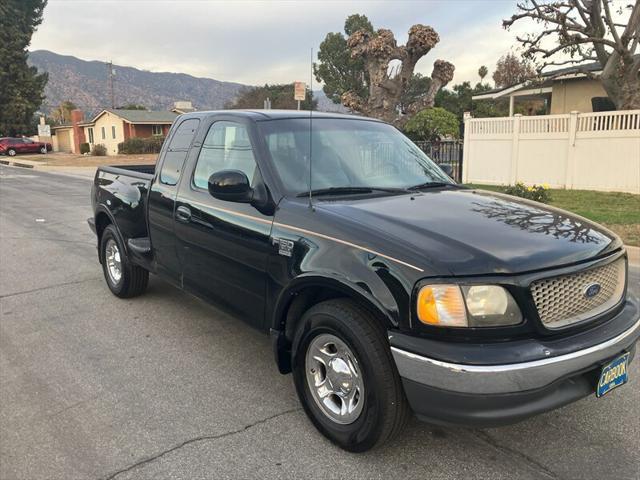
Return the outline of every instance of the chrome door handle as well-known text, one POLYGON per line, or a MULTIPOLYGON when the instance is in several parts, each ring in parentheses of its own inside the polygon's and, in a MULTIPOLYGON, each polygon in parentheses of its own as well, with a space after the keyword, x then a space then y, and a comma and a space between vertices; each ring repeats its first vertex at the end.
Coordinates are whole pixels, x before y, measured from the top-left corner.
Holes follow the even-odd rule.
POLYGON ((184 206, 179 206, 176 210, 175 216, 176 220, 184 223, 188 223, 191 219, 192 214, 189 208, 184 206))

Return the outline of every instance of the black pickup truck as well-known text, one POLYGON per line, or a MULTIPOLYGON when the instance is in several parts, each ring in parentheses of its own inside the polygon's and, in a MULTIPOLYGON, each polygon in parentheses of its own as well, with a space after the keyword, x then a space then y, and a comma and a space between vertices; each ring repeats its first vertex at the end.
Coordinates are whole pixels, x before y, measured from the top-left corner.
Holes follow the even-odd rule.
POLYGON ((638 300, 627 294, 627 256, 620 239, 607 229, 572 214, 534 202, 458 185, 398 130, 383 122, 351 116, 272 110, 201 112, 178 116, 160 152, 156 167, 104 167, 97 170, 92 191, 94 217, 88 221, 97 238, 99 257, 108 287, 118 298, 143 294, 150 272, 226 310, 271 335, 277 365, 281 373, 292 372, 300 400, 309 418, 323 434, 345 449, 360 452, 381 444, 399 432, 412 413, 429 422, 483 426, 511 423, 591 395, 599 397, 625 382, 640 331, 638 300))

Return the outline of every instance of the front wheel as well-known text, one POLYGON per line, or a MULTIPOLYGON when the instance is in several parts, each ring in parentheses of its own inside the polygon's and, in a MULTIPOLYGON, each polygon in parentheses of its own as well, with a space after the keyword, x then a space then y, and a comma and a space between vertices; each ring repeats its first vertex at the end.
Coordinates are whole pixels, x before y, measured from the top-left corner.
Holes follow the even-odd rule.
POLYGON ((384 330, 369 313, 350 300, 341 299, 326 301, 314 306, 305 313, 295 334, 292 359, 294 379, 298 395, 308 416, 320 432, 343 449, 354 452, 362 452, 381 445, 396 436, 403 428, 411 414, 391 354, 384 330))
POLYGON ((47 152, 47 148, 45 147, 41 147, 40 149, 40 153, 42 154, 46 154, 47 152))
POLYGON ((108 286, 112 293, 117 296, 123 298, 128 298, 140 295, 146 290, 148 284, 149 272, 141 267, 133 264, 128 259, 119 235, 116 229, 113 225, 108 225, 105 229, 101 237, 100 246, 100 252, 104 276, 108 286))
POLYGON ((16 155, 16 150, 11 148, 7 150, 7 154, 12 157, 16 155))

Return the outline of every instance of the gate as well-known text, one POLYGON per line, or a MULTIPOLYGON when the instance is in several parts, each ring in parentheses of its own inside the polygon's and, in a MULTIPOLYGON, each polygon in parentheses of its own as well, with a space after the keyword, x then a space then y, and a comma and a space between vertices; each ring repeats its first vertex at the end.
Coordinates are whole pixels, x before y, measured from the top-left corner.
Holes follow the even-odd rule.
POLYGON ((464 140, 445 140, 437 142, 421 141, 414 141, 415 144, 432 160, 439 165, 450 165, 452 168, 452 174, 455 181, 459 183, 462 181, 463 149, 464 140))

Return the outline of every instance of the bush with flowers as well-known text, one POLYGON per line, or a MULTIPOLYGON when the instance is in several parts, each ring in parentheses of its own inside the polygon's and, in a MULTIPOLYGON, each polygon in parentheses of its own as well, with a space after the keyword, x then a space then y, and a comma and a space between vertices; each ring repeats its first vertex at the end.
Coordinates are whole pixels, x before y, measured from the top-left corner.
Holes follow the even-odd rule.
POLYGON ((535 185, 528 186, 521 182, 514 184, 516 185, 505 187, 504 193, 524 198, 543 203, 548 203, 551 199, 549 191, 549 186, 545 184, 543 185, 535 185))

